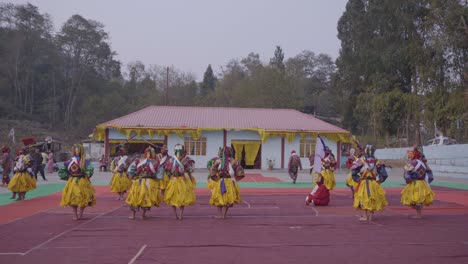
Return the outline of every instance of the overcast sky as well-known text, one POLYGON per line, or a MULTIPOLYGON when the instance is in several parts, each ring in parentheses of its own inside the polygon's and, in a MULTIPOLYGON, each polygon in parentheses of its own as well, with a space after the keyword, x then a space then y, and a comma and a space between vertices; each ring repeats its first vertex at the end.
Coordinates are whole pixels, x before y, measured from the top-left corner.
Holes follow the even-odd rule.
POLYGON ((60 28, 64 22, 74 14, 79 14, 85 18, 101 22, 110 36, 111 47, 117 53, 117 57, 123 64, 123 71, 128 62, 139 60, 146 65, 172 66, 185 72, 193 73, 200 82, 208 65, 211 64, 215 73, 219 73, 221 66, 225 65, 232 59, 242 59, 252 52, 258 53, 265 64, 273 56, 276 45, 281 46, 286 58, 292 57, 304 50, 310 50, 316 53, 325 53, 335 59, 339 53, 340 43, 337 37, 337 22, 344 11, 347 0, 183 0, 140 0, 136 1, 122 0, 5 0, 17 4, 24 4, 28 2, 38 7, 40 12, 51 15, 56 31, 60 28))

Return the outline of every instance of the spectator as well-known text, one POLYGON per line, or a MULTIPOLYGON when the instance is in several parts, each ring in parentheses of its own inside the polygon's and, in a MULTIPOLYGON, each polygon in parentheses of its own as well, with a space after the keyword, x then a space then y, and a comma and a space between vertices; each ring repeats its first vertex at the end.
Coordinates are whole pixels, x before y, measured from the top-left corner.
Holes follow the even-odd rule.
POLYGON ((101 158, 99 159, 100 165, 99 164, 100 168, 100 171, 103 172, 107 171, 108 163, 107 159, 104 154, 103 154, 101 158))
POLYGON ((42 171, 46 172, 45 171, 45 169, 47 165, 48 155, 43 151, 41 151, 42 161, 42 171))
POLYGON ((52 150, 50 150, 48 156, 47 160, 48 162, 48 173, 53 173, 54 171, 54 163, 55 165, 54 155, 52 150))
POLYGON ((35 148, 34 153, 30 156, 32 156, 33 164, 33 171, 35 179, 37 180, 37 175, 39 171, 44 181, 48 181, 47 180, 45 177, 45 175, 44 170, 42 165, 43 159, 42 154, 41 156, 40 150, 39 148, 35 148))
POLYGON ((299 169, 302 170, 302 166, 301 161, 299 155, 297 155, 295 150, 292 150, 291 153, 288 164, 288 171, 289 175, 293 181, 294 185, 296 182, 297 178, 299 169))

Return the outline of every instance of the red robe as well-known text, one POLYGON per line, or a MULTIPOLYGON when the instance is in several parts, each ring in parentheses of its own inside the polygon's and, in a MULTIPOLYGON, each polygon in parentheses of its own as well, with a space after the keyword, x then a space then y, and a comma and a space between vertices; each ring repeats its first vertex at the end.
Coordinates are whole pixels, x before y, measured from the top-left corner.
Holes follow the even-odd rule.
POLYGON ((322 179, 318 184, 317 182, 318 188, 314 194, 312 194, 312 192, 307 196, 306 201, 306 205, 308 205, 313 202, 315 206, 326 206, 329 204, 330 198, 330 193, 329 191, 323 183, 323 177, 322 179))

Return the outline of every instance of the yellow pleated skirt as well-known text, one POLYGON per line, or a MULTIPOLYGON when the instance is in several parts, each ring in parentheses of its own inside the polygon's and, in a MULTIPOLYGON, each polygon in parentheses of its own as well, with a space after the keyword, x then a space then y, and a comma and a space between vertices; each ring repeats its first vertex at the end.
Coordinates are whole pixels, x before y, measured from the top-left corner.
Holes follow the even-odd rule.
POLYGON ((79 207, 94 206, 96 203, 96 199, 95 190, 91 183, 89 179, 85 177, 81 178, 74 177, 70 177, 67 182, 63 191, 60 204, 62 206, 75 206, 79 207))
POLYGON ((169 183, 169 177, 166 171, 165 170, 164 175, 162 180, 160 180, 160 188, 161 190, 165 190, 167 187, 169 183))
POLYGON ((159 206, 162 200, 162 196, 160 190, 160 182, 154 179, 150 178, 136 178, 133 182, 128 195, 126 199, 126 203, 130 205, 133 208, 150 208, 154 206, 160 207, 159 206))
POLYGON ((335 188, 336 184, 336 183, 333 171, 328 169, 322 171, 321 174, 324 180, 324 184, 328 190, 332 190, 335 188))
POLYGON ((164 202, 168 205, 179 207, 182 206, 189 206, 195 204, 196 198, 195 189, 193 183, 190 178, 186 176, 180 176, 176 177, 176 176, 171 177, 164 193, 164 202))
POLYGON ((218 206, 230 206, 234 204, 238 204, 242 202, 241 201, 240 189, 237 183, 230 178, 224 178, 224 183, 226 192, 223 195, 222 190, 222 183, 223 179, 218 180, 216 181, 212 181, 211 185, 212 189, 212 193, 209 202, 211 205, 218 206))
POLYGON ((112 177, 110 182, 111 192, 118 193, 122 192, 127 191, 131 188, 132 184, 132 182, 129 177, 128 178, 127 172, 117 172, 112 177))
POLYGON ((431 189, 428 184, 425 180, 416 180, 408 183, 401 193, 401 203, 404 205, 410 206, 418 204, 427 205, 432 205, 434 198, 434 193, 431 189))
POLYGON ((358 184, 356 188, 355 187, 354 200, 353 207, 357 209, 367 210, 372 211, 378 211, 383 210, 386 205, 388 205, 384 189, 375 180, 367 179, 362 179, 358 184))
POLYGON ((36 188, 36 179, 29 174, 29 172, 25 171, 27 172, 16 172, 10 181, 8 185, 8 189, 12 192, 17 193, 27 192, 36 188))
POLYGON ((354 181, 352 177, 352 173, 349 173, 346 180, 346 184, 348 187, 353 188, 355 189, 358 184, 358 183, 354 181))

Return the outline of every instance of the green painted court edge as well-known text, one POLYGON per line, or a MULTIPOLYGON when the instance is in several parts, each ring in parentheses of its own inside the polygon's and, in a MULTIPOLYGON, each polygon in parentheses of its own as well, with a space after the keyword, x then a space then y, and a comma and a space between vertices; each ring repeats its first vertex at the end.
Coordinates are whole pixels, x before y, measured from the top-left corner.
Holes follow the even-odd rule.
MULTIPOLYGON (((29 192, 27 192, 26 197, 27 200, 30 199, 44 196, 61 191, 62 191, 65 185, 65 183, 50 183, 48 184, 40 185, 35 189, 29 192)), ((17 202, 16 200, 10 199, 12 195, 11 193, 2 193, 4 194, 0 194, 0 206, 12 203, 17 202)))
MULTIPOLYGON (((307 182, 299 182, 295 184, 288 182, 238 182, 239 186, 242 188, 306 188, 312 188, 312 184, 307 182)), ((52 194, 58 192, 62 191, 65 185, 65 182, 61 183, 51 183, 37 186, 37 188, 27 193, 26 198, 29 199, 40 197, 52 194)), ((468 184, 464 184, 444 182, 437 181, 430 185, 451 188, 461 190, 468 190, 468 184)), ((10 204, 17 201, 10 199, 12 193, 4 193, 0 195, 0 206, 10 204)), ((391 188, 404 187, 404 183, 394 182, 386 182, 381 185, 385 188, 391 188)), ((97 186, 107 186, 110 184, 107 182, 95 182, 94 185, 97 186)), ((197 182, 197 188, 206 188, 206 182, 197 182)), ((347 188, 344 182, 337 182, 336 188, 347 188)))

